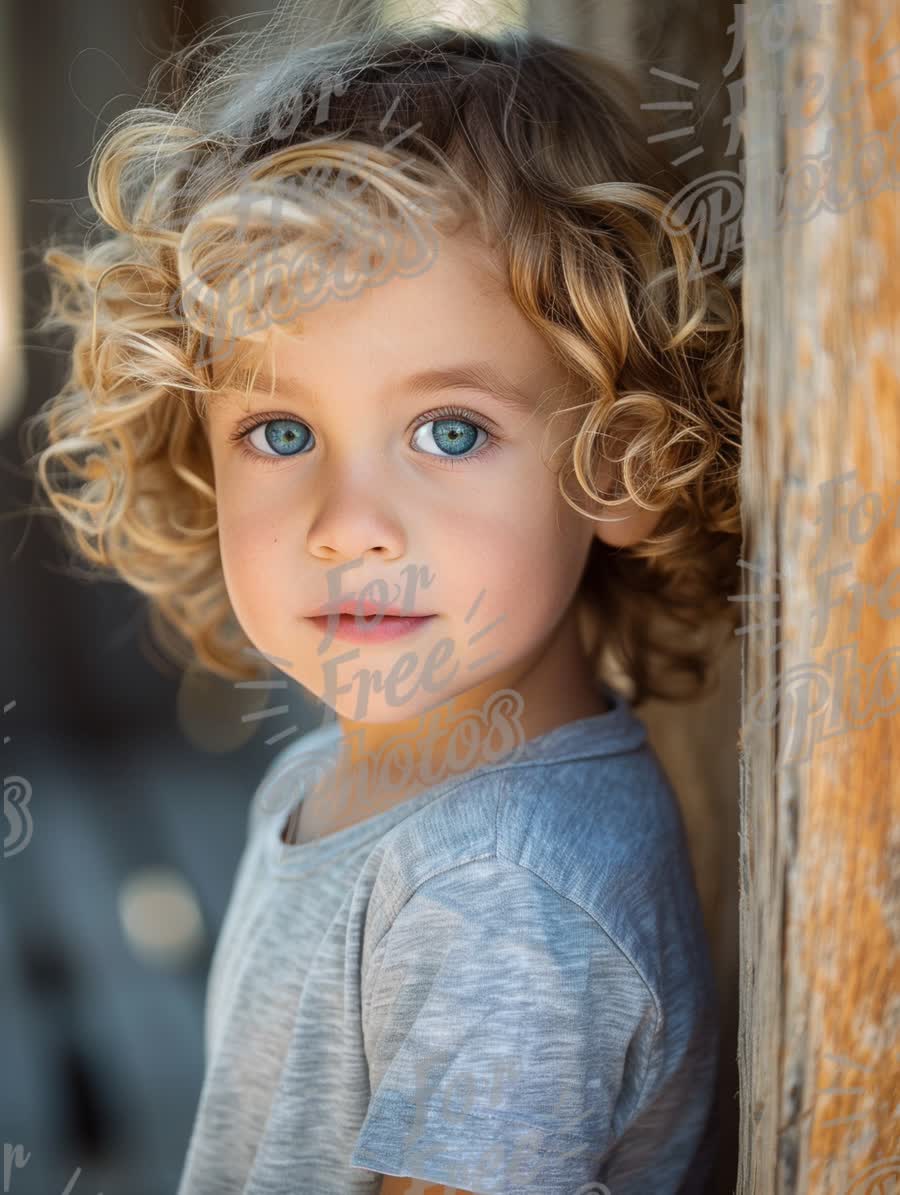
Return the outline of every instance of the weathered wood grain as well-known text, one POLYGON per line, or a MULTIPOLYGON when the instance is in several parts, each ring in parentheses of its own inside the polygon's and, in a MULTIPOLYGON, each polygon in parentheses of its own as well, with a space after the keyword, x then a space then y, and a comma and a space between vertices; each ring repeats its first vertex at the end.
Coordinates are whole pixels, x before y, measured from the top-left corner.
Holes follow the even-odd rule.
MULTIPOLYGON (((748 330, 744 467, 747 591, 761 593, 745 659, 741 794, 741 1143, 737 1195, 789 1195, 812 1192, 886 1195, 900 1189, 900 1052, 900 719, 900 294, 897 273, 900 198, 897 181, 900 17, 895 5, 841 1, 826 9, 817 34, 814 5, 788 4, 796 21, 789 54, 772 54, 763 43, 761 18, 768 6, 755 2, 748 7, 746 140, 752 156, 746 176, 744 311, 748 330), (789 178, 805 154, 808 179, 832 129, 841 132, 863 166, 877 161, 876 137, 889 138, 884 154, 892 188, 873 185, 842 210, 827 210, 776 227, 779 170, 786 164, 789 178), (789 82, 807 89, 792 122, 778 109, 775 90, 789 82), (827 534, 831 492, 846 506, 827 534), (816 73, 824 80, 824 94, 814 101, 816 73)), ((853 179, 846 162, 826 176, 847 186, 853 179)))

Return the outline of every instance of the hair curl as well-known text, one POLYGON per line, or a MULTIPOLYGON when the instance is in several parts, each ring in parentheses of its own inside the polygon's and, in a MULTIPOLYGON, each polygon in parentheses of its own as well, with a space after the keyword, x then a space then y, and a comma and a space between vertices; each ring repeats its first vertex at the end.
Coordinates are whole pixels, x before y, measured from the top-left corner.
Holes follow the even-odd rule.
POLYGON ((667 204, 686 181, 649 151, 640 121, 638 87, 622 69, 598 56, 518 28, 476 33, 435 24, 378 25, 310 45, 287 35, 284 23, 235 38, 208 34, 155 70, 147 102, 118 118, 96 146, 88 188, 103 234, 94 244, 48 249, 52 300, 41 326, 72 329, 74 336, 68 382, 26 425, 46 441, 34 453, 37 477, 80 556, 146 594, 156 641, 181 665, 197 660, 221 677, 248 678, 261 672, 230 606, 219 555, 212 463, 202 423, 214 382, 210 355, 210 287, 245 253, 258 255, 270 236, 327 241, 336 226, 360 229, 367 213, 409 226, 473 218, 485 242, 502 249, 510 295, 587 389, 559 476, 560 493, 577 509, 611 519, 626 500, 663 512, 654 534, 631 548, 613 548, 595 538, 578 593, 582 630, 598 676, 609 665, 629 682, 631 699, 695 697, 716 660, 709 631, 736 621, 725 595, 738 591, 740 407, 742 383, 742 319, 734 294, 742 267, 697 275, 693 241, 667 214, 667 204), (318 207, 291 204, 286 181, 348 171, 365 181, 365 200, 346 194, 318 207), (244 239, 234 237, 242 194, 257 210, 244 239), (257 200, 283 198, 276 229, 267 228, 257 200), (614 466, 612 488, 598 488, 601 462, 614 466), (694 678, 693 689, 677 688, 676 673, 694 678))

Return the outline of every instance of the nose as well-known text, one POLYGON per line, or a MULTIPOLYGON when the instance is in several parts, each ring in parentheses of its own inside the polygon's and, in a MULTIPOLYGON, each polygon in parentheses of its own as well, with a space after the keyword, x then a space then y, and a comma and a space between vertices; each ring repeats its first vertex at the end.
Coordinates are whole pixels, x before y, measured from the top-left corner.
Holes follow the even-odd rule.
POLYGON ((324 561, 355 560, 369 554, 391 560, 399 558, 407 551, 407 539, 402 523, 392 506, 383 466, 376 461, 362 467, 358 461, 353 466, 323 470, 319 490, 320 502, 308 530, 307 544, 310 554, 324 561))

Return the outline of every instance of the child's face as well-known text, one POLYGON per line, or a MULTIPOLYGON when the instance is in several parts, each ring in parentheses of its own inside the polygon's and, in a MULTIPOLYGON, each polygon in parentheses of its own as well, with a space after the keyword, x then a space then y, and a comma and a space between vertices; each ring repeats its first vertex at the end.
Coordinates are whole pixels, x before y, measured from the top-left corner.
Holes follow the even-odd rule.
POLYGON ((262 378, 274 364, 279 393, 211 397, 207 427, 215 475, 220 546, 226 584, 235 613, 254 646, 343 718, 372 723, 402 722, 499 676, 509 688, 518 668, 533 660, 570 606, 586 562, 594 525, 560 498, 556 474, 563 457, 552 450, 575 429, 567 417, 556 418, 540 449, 551 409, 577 401, 571 378, 501 286, 485 271, 487 249, 462 234, 440 238, 436 260, 418 277, 400 277, 302 313, 302 335, 277 328, 266 351, 255 350, 262 378), (434 617, 399 639, 361 644, 334 637, 322 654, 323 630, 309 619, 336 594, 350 599, 372 581, 364 596, 434 617), (513 410, 476 385, 425 392, 406 381, 416 373, 477 362, 487 364, 526 393, 527 408, 513 410), (461 422, 422 420, 422 416, 445 406, 462 408, 461 422), (256 418, 265 419, 242 442, 250 457, 229 436, 256 418), (545 411, 533 413, 550 388, 557 392, 545 411), (375 673, 385 682, 394 669, 394 683, 379 691, 375 673), (497 436, 493 444, 477 424, 497 436))

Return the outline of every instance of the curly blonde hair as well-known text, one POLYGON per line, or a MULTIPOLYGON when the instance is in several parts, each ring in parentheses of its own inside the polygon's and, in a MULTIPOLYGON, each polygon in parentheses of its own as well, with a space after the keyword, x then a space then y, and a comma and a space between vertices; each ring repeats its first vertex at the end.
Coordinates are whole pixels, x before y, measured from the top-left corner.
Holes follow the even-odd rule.
POLYGON ((257 677, 263 666, 233 615, 220 563, 212 464, 203 424, 209 397, 230 381, 230 368, 214 383, 210 330, 221 348, 221 282, 238 260, 272 243, 345 243, 370 215, 420 228, 473 219, 485 242, 502 250, 510 295, 587 390, 558 477, 564 500, 593 517, 614 518, 625 501, 662 514, 654 534, 628 549, 593 540, 578 595, 582 632, 598 677, 611 670, 627 680, 634 705, 651 696, 674 700, 696 697, 715 670, 718 630, 734 627, 740 543, 739 479, 742 324, 735 292, 741 264, 697 274, 695 246, 666 206, 686 181, 652 154, 639 119, 639 90, 624 69, 593 54, 513 26, 493 34, 410 22, 375 25, 308 45, 277 27, 233 38, 209 33, 156 69, 147 102, 116 119, 95 148, 88 189, 103 235, 92 244, 48 249, 52 299, 41 325, 74 331, 69 380, 27 423, 35 471, 77 554, 146 594, 156 642, 181 665, 197 662, 226 679, 257 677), (292 181, 349 176, 365 185, 316 206, 293 203, 285 189, 292 181), (267 232, 258 199, 277 195, 284 201, 267 232), (248 194, 256 216, 236 239, 248 194), (600 488, 601 467, 613 470, 612 486, 600 488))

